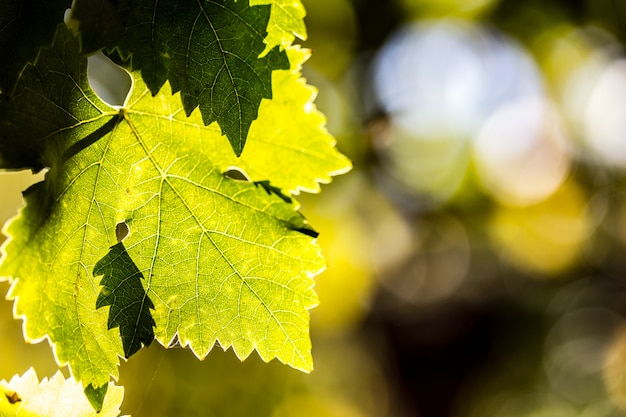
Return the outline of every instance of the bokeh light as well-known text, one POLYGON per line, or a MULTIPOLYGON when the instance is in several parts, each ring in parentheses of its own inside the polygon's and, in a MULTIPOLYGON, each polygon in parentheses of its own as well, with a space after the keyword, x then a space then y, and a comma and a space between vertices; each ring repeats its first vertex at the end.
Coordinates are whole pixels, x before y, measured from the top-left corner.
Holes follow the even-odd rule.
POLYGON ((450 215, 432 222, 422 224, 412 231, 407 229, 401 220, 391 217, 381 224, 375 236, 375 254, 383 287, 395 296, 399 302, 420 305, 427 305, 444 301, 455 294, 463 283, 467 276, 471 259, 469 239, 463 224, 450 215))
POLYGON ((534 193, 547 194, 559 184, 567 170, 562 133, 551 119, 543 121, 547 105, 542 107, 543 87, 539 71, 528 54, 514 41, 492 28, 465 20, 443 19, 409 24, 398 31, 380 51, 374 63, 373 83, 380 106, 389 119, 388 126, 374 139, 381 151, 385 170, 396 180, 416 193, 425 195, 436 201, 448 201, 464 182, 471 159, 472 139, 476 138, 477 163, 487 185, 497 192, 521 193, 520 199, 535 197, 531 188, 543 187, 534 193), (543 176, 547 169, 553 177, 552 187, 543 185, 544 180, 528 179, 529 175, 543 176), (499 164, 507 167, 508 183, 503 177, 499 164), (526 170, 526 183, 520 184, 521 170, 526 170), (544 148, 549 148, 548 155, 542 156, 544 148), (556 166, 552 166, 552 157, 556 157, 556 166), (518 169, 511 169, 512 164, 518 165, 518 169))
POLYGON ((417 19, 427 17, 441 17, 452 16, 471 17, 475 18, 489 11, 498 1, 492 0, 444 0, 440 1, 432 0, 396 0, 402 9, 417 19))
POLYGON ((572 403, 578 405, 583 405, 592 403, 599 398, 603 398, 606 392, 602 380, 602 374, 605 364, 605 358, 613 333, 622 321, 621 317, 613 311, 605 308, 596 307, 580 309, 566 313, 552 328, 546 339, 546 350, 545 364, 547 377, 553 390, 572 403))
POLYGON ((626 167, 626 142, 624 138, 626 134, 626 59, 621 59, 612 63, 603 70, 592 89, 584 116, 584 120, 587 128, 587 144, 605 163, 621 167, 626 167))
POLYGON ((423 139, 455 138, 466 139, 471 137, 487 115, 502 103, 512 99, 537 96, 542 88, 538 72, 532 61, 514 41, 492 28, 460 19, 445 19, 413 23, 399 29, 381 49, 374 65, 374 85, 383 110, 391 117, 393 123, 423 139))
POLYGON ((549 103, 536 98, 531 98, 510 102, 493 112, 483 125, 476 138, 474 150, 474 158, 482 186, 500 202, 504 204, 526 205, 539 202, 549 197, 558 189, 565 179, 569 170, 570 158, 568 151, 568 144, 559 116, 549 103))
POLYGON ((582 251, 582 247, 590 233, 590 220, 585 197, 580 188, 572 181, 561 186, 556 193, 546 200, 531 206, 523 207, 499 207, 495 213, 490 226, 491 234, 497 249, 507 260, 520 269, 543 273, 548 276, 559 273, 578 259, 582 251))

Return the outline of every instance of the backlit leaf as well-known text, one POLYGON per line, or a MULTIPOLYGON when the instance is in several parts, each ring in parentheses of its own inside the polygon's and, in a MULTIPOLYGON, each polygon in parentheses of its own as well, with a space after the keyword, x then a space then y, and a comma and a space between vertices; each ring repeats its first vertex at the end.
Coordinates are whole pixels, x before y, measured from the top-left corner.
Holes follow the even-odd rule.
POLYGON ((270 17, 267 30, 268 33, 265 39, 266 47, 263 54, 265 54, 276 46, 287 47, 291 45, 296 37, 306 41, 307 35, 306 28, 304 24, 305 10, 300 0, 250 0, 250 6, 256 5, 271 4, 272 6, 270 17))
POLYGON ((335 149, 335 140, 325 129, 325 118, 312 103, 316 93, 315 89, 307 84, 300 74, 301 64, 309 57, 310 51, 291 46, 287 51, 293 67, 288 71, 274 71, 273 76, 274 96, 272 100, 263 100, 259 112, 259 119, 253 123, 250 132, 249 143, 240 158, 235 158, 231 152, 221 152, 218 160, 222 169, 233 166, 240 167, 253 182, 271 178, 273 185, 292 193, 302 190, 309 192, 319 192, 319 182, 326 183, 330 182, 332 176, 344 173, 351 168, 351 162, 335 149))
POLYGON ((289 68, 287 56, 276 47, 261 56, 266 47, 265 40, 271 9, 268 5, 250 6, 247 0, 207 0, 180 2, 160 2, 156 0, 98 0, 96 8, 93 1, 78 0, 73 8, 73 19, 79 21, 85 52, 102 48, 117 49, 123 57, 130 57, 130 69, 139 71, 153 95, 160 91, 166 81, 170 82, 173 92, 180 91, 184 109, 188 116, 198 105, 205 125, 217 121, 222 131, 228 138, 236 155, 241 155, 252 121, 256 119, 261 100, 272 98, 271 78, 272 70, 289 68))
MULTIPOLYGON (((224 174, 233 157, 229 145, 216 123, 206 126, 197 110, 187 117, 177 94, 172 95, 167 82, 155 98, 136 73, 132 92, 123 109, 110 108, 91 91, 86 78, 86 59, 78 56, 78 42, 64 26, 60 26, 52 49, 42 51, 36 64, 25 71, 23 80, 39 78, 53 81, 17 87, 14 102, 0 104, 0 126, 11 134, 2 138, 5 149, 29 155, 23 160, 50 168, 44 181, 25 192, 26 206, 5 230, 11 238, 5 242, 0 274, 13 282, 9 296, 16 300, 15 314, 25 320, 25 336, 31 341, 50 338, 59 363, 69 362, 73 375, 86 386, 102 387, 112 375, 117 378, 118 356, 125 356, 123 320, 111 320, 111 315, 134 314, 139 331, 146 328, 145 310, 117 309, 116 302, 99 302, 111 284, 104 280, 120 274, 137 278, 155 309, 147 311, 153 316, 155 338, 166 347, 175 341, 190 348, 202 359, 217 342, 222 349, 232 348, 242 360, 255 349, 266 362, 274 358, 304 371, 312 369, 308 330, 309 310, 317 303, 312 277, 324 268, 314 232, 297 210, 297 203, 291 199, 287 190, 316 189, 318 181, 328 181, 333 173, 346 170, 350 163, 334 150, 332 138, 323 130, 323 117, 312 108, 301 116, 293 114, 256 120, 249 147, 262 146, 270 153, 252 152, 242 155, 241 164, 253 181, 234 179, 224 174), (118 266, 109 248, 117 243, 116 229, 119 222, 128 225, 129 233, 124 239, 124 268, 118 266), (292 122, 300 131, 298 148, 289 147, 281 138, 292 122), (34 132, 22 138, 17 126, 38 123, 34 132), (59 64, 64 66, 63 76, 56 76, 59 64), (292 164, 302 171, 296 176, 292 164)), ((276 105, 280 109, 290 103, 311 107, 312 90, 298 77, 298 66, 307 53, 295 49, 289 52, 293 70, 277 72, 276 105)))

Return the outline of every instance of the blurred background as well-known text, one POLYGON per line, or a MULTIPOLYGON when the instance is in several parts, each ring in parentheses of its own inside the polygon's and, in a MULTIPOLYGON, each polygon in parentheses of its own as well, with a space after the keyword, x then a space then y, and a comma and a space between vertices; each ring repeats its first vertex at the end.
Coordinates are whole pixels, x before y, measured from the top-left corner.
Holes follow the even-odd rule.
MULTIPOLYGON (((320 88, 316 104, 328 117, 328 130, 337 137, 339 149, 354 161, 354 170, 325 187, 321 195, 301 195, 302 211, 321 233, 319 240, 330 267, 316 279, 321 305, 311 312, 315 371, 308 376, 278 363, 265 364, 254 354, 242 364, 232 354, 215 348, 204 362, 198 362, 189 350, 165 350, 155 343, 121 366, 121 382, 127 390, 122 412, 136 416, 407 417, 626 417, 626 67, 626 0, 389 0, 303 0, 312 57, 303 70, 310 83, 320 88)), ((48 344, 24 345, 19 322, 11 319, 11 303, 0 303, 1 380, 35 366, 40 376, 50 376, 57 370, 48 344)), ((29 172, 0 175, 0 223, 14 214, 21 201, 21 191, 35 179, 29 172)))

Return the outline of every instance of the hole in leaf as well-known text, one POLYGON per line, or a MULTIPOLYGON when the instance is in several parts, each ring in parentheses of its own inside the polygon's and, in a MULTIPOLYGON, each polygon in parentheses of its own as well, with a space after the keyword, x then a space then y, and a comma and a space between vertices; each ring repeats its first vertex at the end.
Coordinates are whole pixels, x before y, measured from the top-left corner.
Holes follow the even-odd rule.
POLYGON ((167 347, 168 349, 175 348, 182 348, 182 344, 181 344, 179 339, 178 334, 175 334, 174 338, 171 340, 167 347))
POLYGON ((130 90, 132 81, 130 75, 122 68, 114 63, 102 53, 98 53, 88 57, 88 79, 91 87, 102 101, 113 107, 123 107, 130 90))
POLYGON ((118 243, 122 242, 128 235, 130 231, 128 226, 125 222, 121 222, 116 225, 116 236, 118 243))
POLYGON ((229 167, 228 169, 223 175, 227 178, 235 180, 242 181, 251 182, 250 178, 246 175, 244 171, 237 167, 229 167))
POLYGON ((17 393, 18 392, 7 391, 5 394, 6 398, 8 399, 9 403, 14 404, 18 402, 22 401, 22 400, 17 393))

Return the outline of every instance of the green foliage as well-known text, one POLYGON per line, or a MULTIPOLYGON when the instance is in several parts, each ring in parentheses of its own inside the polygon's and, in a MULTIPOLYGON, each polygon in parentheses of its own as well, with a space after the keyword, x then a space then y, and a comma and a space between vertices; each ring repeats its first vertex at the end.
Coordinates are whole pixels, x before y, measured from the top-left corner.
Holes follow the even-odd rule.
POLYGON ((286 0, 250 0, 250 6, 256 5, 271 4, 272 6, 268 27, 268 34, 265 39, 266 47, 262 55, 263 55, 278 45, 284 47, 292 44, 296 36, 301 39, 305 40, 307 36, 306 28, 304 24, 305 10, 300 1, 286 0))
POLYGON ((128 357, 155 338, 166 347, 175 343, 189 347, 203 359, 217 342, 222 349, 232 348, 242 361, 255 349, 265 362, 275 358, 305 372, 312 369, 308 310, 317 304, 312 278, 324 268, 315 232, 299 212, 292 194, 301 190, 318 192, 320 183, 348 170, 351 163, 334 149, 334 140, 324 129, 325 118, 311 105, 315 91, 300 78, 300 69, 309 52, 290 45, 294 35, 304 36, 301 4, 276 1, 260 6, 232 0, 208 1, 194 3, 141 1, 101 2, 98 9, 76 0, 72 14, 76 34, 61 23, 49 47, 40 49, 36 59, 22 69, 10 99, 0 103, 0 169, 48 169, 45 180, 24 192, 26 206, 5 229, 7 236, 0 265, 0 276, 12 282, 9 297, 16 300, 15 315, 23 320, 27 341, 51 340, 59 364, 67 363, 96 409, 104 402, 110 377, 118 378, 119 357, 128 357), (110 107, 89 86, 85 53, 102 47, 128 60, 134 84, 123 107, 110 107), (119 223, 129 226, 128 236, 116 236, 119 223), (154 33, 144 24, 154 12, 154 33), (195 83, 213 86, 197 94, 195 83))
POLYGON ((270 6, 251 7, 246 1, 218 0, 199 2, 168 2, 127 0, 123 1, 100 0, 100 7, 94 7, 93 1, 78 0, 75 5, 72 17, 81 28, 83 50, 89 52, 103 48, 116 49, 123 58, 130 57, 129 69, 141 71, 143 79, 154 96, 168 79, 174 92, 180 91, 185 111, 188 116, 199 104, 205 125, 217 120, 238 156, 242 152, 251 123, 256 117, 262 98, 272 98, 271 74, 274 69, 289 69, 287 57, 276 48, 260 59, 259 55, 265 50, 264 40, 270 13, 270 6))
POLYGON ((33 62, 41 46, 48 45, 53 37, 57 24, 61 20, 66 9, 71 5, 71 1, 65 0, 4 0, 0 5, 0 54, 3 58, 3 63, 0 67, 0 91, 5 95, 10 96, 14 85, 22 69, 27 62, 33 62))

